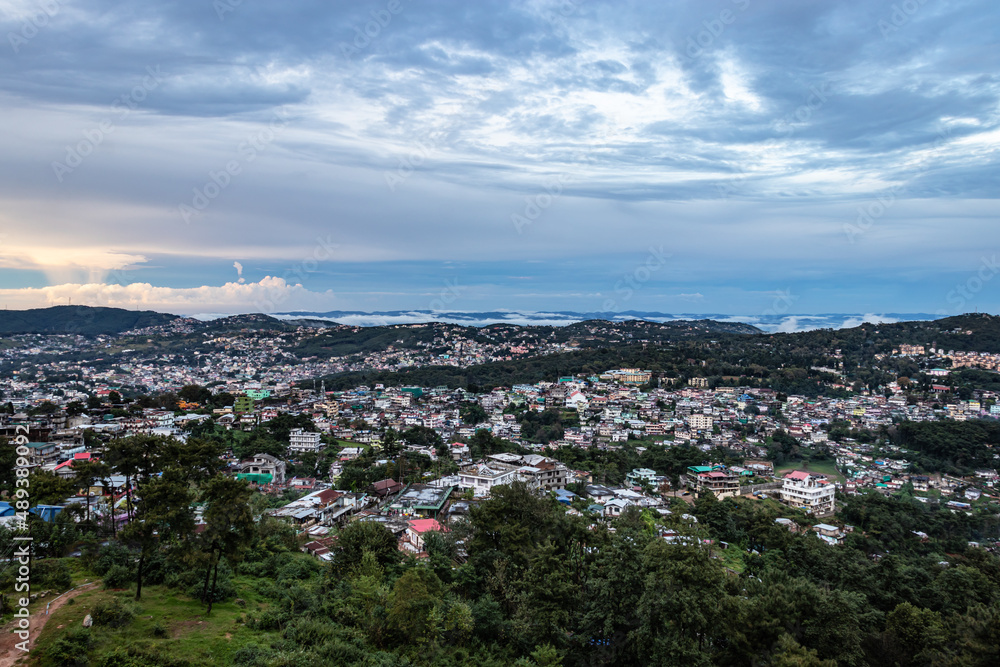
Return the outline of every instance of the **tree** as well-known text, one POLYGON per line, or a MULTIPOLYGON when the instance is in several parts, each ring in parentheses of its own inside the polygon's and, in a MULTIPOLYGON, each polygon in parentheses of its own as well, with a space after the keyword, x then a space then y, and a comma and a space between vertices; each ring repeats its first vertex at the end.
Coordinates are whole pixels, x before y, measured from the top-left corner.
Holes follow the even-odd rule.
POLYGON ((50 401, 45 401, 30 410, 28 414, 33 416, 36 415, 51 415, 60 411, 59 407, 50 401))
POLYGON ((945 638, 944 625, 940 614, 928 609, 922 609, 906 602, 900 604, 886 616, 886 625, 880 654, 886 661, 903 666, 933 662, 929 658, 932 653, 942 648, 945 638))
POLYGON ((706 649, 710 646, 723 618, 720 609, 724 596, 722 566, 709 558, 708 551, 696 546, 668 545, 658 540, 647 545, 644 554, 646 584, 638 605, 640 624, 633 634, 653 663, 673 665, 710 665, 706 649))
POLYGON ((344 575, 360 562, 365 553, 371 553, 382 568, 397 562, 399 558, 398 541, 390 530, 380 523, 367 521, 354 521, 340 531, 333 553, 333 570, 344 575))
POLYGON ((139 559, 136 575, 137 590, 135 600, 141 599, 144 566, 151 556, 161 545, 173 541, 184 542, 194 533, 194 513, 192 507, 192 497, 182 471, 175 468, 167 468, 160 477, 147 478, 137 489, 139 499, 134 518, 122 532, 123 539, 136 545, 139 549, 139 559))
POLYGON ((637 611, 644 584, 645 576, 642 555, 646 542, 633 535, 624 535, 619 532, 613 535, 609 543, 601 547, 594 562, 590 565, 584 591, 583 616, 581 620, 582 636, 593 643, 592 651, 595 665, 610 664, 613 660, 618 664, 634 664, 639 662, 637 648, 628 636, 638 625, 637 611))
POLYGON ((91 504, 90 487, 96 482, 101 482, 105 485, 111 474, 110 468, 107 464, 95 459, 84 461, 75 461, 72 466, 74 474, 73 480, 84 492, 86 496, 86 519, 89 524, 91 516, 90 511, 91 504))
POLYGON ((431 428, 423 426, 415 426, 408 429, 402 433, 402 437, 407 443, 422 447, 432 447, 438 451, 444 444, 440 434, 435 430, 431 428))
POLYGON ((133 482, 146 480, 159 469, 158 457, 166 442, 174 439, 161 436, 143 435, 135 435, 110 441, 106 449, 106 456, 105 461, 116 471, 125 477, 126 489, 126 509, 130 522, 133 515, 133 482))
POLYGON ((462 422, 468 425, 474 425, 484 422, 487 418, 487 414, 484 408, 478 402, 463 402, 459 408, 459 412, 462 422))
POLYGON ((431 638, 437 629, 437 619, 434 611, 439 604, 442 590, 441 583, 433 572, 427 568, 418 566, 408 570, 398 579, 393 587, 387 619, 390 626, 400 637, 411 643, 423 642, 431 638))
POLYGON ((72 480, 44 470, 33 470, 29 476, 29 487, 32 503, 40 505, 62 504, 68 498, 74 495, 77 489, 76 483, 72 480))
POLYGON ((211 613, 217 581, 219 560, 224 557, 230 562, 236 562, 253 539, 255 526, 250 506, 251 489, 245 481, 221 475, 209 479, 204 488, 203 499, 207 504, 204 515, 206 526, 201 538, 208 555, 209 566, 206 570, 203 597, 208 603, 206 615, 211 613), (209 591, 208 579, 210 570, 212 574, 211 588, 209 591))
POLYGON ((525 594, 524 602, 520 610, 535 640, 551 643, 557 646, 565 645, 573 611, 580 607, 579 587, 574 582, 567 559, 558 555, 555 546, 549 542, 540 547, 532 558, 522 584, 525 594))
POLYGON ((382 440, 382 451, 384 455, 390 458, 394 457, 400 451, 399 433, 394 429, 390 427, 385 430, 382 440))
POLYGON ((210 390, 197 384, 190 384, 183 387, 177 393, 178 399, 193 403, 197 403, 203 405, 207 405, 212 399, 212 394, 210 390))
POLYGON ((4 440, 0 441, 0 495, 14 493, 15 471, 15 467, 17 456, 16 447, 4 440))
POLYGON ((769 663, 773 667, 836 667, 837 663, 835 660, 821 660, 815 650, 808 649, 802 646, 788 633, 782 635, 769 663))

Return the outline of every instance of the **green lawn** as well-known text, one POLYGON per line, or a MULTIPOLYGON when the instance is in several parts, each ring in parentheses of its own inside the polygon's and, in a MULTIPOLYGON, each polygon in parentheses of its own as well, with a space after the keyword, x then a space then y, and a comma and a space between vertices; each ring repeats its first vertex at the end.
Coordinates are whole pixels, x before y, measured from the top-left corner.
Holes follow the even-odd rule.
POLYGON ((73 629, 82 628, 83 620, 99 601, 118 597, 134 606, 136 616, 128 625, 119 629, 95 626, 91 628, 92 655, 100 655, 121 646, 139 645, 175 659, 187 660, 193 665, 219 665, 232 664, 232 657, 236 650, 249 643, 268 642, 274 633, 248 630, 243 623, 246 613, 262 609, 267 606, 259 600, 253 586, 255 580, 242 577, 234 577, 237 593, 245 602, 243 607, 232 600, 214 605, 211 616, 205 616, 205 607, 198 601, 165 586, 144 586, 142 600, 134 603, 134 590, 105 590, 99 586, 81 593, 72 601, 54 612, 38 638, 35 650, 31 653, 29 665, 46 665, 44 647, 49 646, 58 638, 73 629))
POLYGON ((829 461, 811 462, 801 461, 783 465, 775 468, 775 475, 780 478, 784 473, 795 470, 802 470, 826 475, 831 478, 841 482, 845 481, 844 476, 837 470, 834 461, 829 461))

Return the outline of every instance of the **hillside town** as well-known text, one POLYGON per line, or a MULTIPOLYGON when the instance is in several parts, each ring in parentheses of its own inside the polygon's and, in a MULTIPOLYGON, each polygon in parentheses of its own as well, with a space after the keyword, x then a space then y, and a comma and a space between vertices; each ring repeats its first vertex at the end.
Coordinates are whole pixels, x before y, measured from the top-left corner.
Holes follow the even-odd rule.
MULTIPOLYGON (((422 535, 460 520, 497 486, 521 482, 597 522, 613 520, 631 507, 686 518, 682 508, 709 494, 719 500, 738 496, 781 503, 799 521, 833 544, 852 528, 834 523, 838 499, 870 489, 887 495, 907 491, 923 501, 941 502, 960 512, 996 499, 999 462, 964 477, 914 469, 914 453, 873 436, 898 423, 989 418, 997 416, 996 394, 985 390, 968 400, 941 405, 934 401, 911 401, 894 382, 888 395, 862 395, 846 399, 784 396, 768 388, 708 387, 697 377, 680 386, 664 381, 653 387, 651 371, 621 367, 597 375, 572 376, 478 393, 444 387, 360 386, 348 391, 311 390, 241 378, 216 385, 216 390, 233 396, 232 404, 211 408, 186 400, 178 410, 128 405, 108 376, 91 377, 97 400, 70 412, 67 405, 86 396, 65 391, 61 396, 39 383, 39 394, 20 399, 17 408, 45 401, 53 409, 0 415, 0 435, 28 429, 31 467, 71 479, 77 462, 99 460, 110 437, 155 436, 184 440, 213 429, 234 434, 254 432, 281 418, 300 418, 305 426, 290 429, 278 453, 224 454, 229 474, 247 481, 262 494, 286 500, 267 512, 293 524, 309 539, 304 548, 323 559, 338 528, 357 520, 382 522, 398 536, 400 549, 422 555, 422 535), (694 452, 698 460, 679 472, 640 466, 608 477, 606 470, 581 469, 558 458, 565 452, 616 453, 681 450, 694 452), (363 484, 344 485, 345 473, 363 460, 391 475, 363 484), (509 443, 512 450, 475 456, 477 438, 509 443), (407 442, 405 433, 434 433, 435 442, 407 442), (530 416, 555 415, 559 423, 539 428, 530 416), (315 463, 309 475, 289 474, 307 460, 315 463), (404 475, 407 464, 419 475, 404 475)), ((96 513, 117 517, 129 490, 127 478, 114 470, 108 479, 94 482, 61 505, 65 507, 89 501, 96 513)))

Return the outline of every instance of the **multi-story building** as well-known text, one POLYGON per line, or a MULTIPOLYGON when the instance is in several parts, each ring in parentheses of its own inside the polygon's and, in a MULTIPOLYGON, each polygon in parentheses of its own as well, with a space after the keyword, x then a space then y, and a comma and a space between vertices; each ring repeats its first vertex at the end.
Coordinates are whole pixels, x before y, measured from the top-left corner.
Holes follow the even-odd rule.
POLYGON ((636 468, 626 475, 626 484, 629 486, 639 486, 643 484, 655 485, 657 476, 654 470, 646 468, 636 468))
MULTIPOLYGON (((530 487, 549 491, 564 489, 568 481, 569 471, 562 463, 539 457, 545 459, 524 466, 518 470, 521 479, 525 480, 530 487)), ((528 459, 532 457, 524 457, 528 459)))
POLYGON ((517 467, 499 462, 473 464, 462 468, 459 470, 460 488, 467 489, 472 489, 475 495, 480 496, 488 495, 491 489, 495 486, 507 484, 519 479, 517 467))
POLYGON ((290 430, 289 441, 289 452, 299 454, 313 452, 317 452, 325 446, 321 440, 321 434, 317 432, 310 432, 300 428, 290 430))
POLYGON ((268 454, 260 453, 255 455, 250 459, 240 464, 240 475, 271 475, 270 483, 281 485, 285 483, 285 474, 286 466, 285 462, 268 454))
POLYGON ((254 406, 254 400, 248 396, 244 395, 235 397, 234 407, 233 409, 235 413, 240 414, 249 413, 253 412, 254 406))
POLYGON ((714 421, 712 416, 699 413, 690 414, 688 421, 689 428, 693 431, 711 431, 713 426, 714 421))
POLYGON ((717 470, 706 472, 700 472, 694 475, 688 475, 689 487, 696 498, 707 491, 712 491, 715 496, 720 499, 739 495, 739 476, 727 470, 717 470))
POLYGON ((781 501, 789 505, 802 509, 816 516, 824 516, 834 513, 835 486, 823 475, 802 471, 792 471, 783 475, 783 486, 780 492, 781 501))

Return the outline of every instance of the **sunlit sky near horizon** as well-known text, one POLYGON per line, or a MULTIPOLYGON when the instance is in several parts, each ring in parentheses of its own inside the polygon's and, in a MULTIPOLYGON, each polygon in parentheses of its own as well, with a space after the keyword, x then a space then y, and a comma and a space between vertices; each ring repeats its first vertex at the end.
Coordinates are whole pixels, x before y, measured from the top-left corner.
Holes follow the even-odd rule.
POLYGON ((14 309, 69 303, 201 313, 416 309, 765 314, 999 311, 998 184, 1000 177, 1000 4, 991 1, 865 0, 600 2, 596 0, 502 2, 186 0, 182 1, 0 0, 0 303, 14 309))

